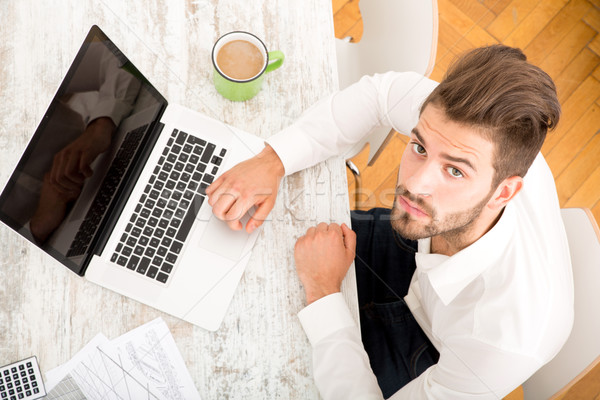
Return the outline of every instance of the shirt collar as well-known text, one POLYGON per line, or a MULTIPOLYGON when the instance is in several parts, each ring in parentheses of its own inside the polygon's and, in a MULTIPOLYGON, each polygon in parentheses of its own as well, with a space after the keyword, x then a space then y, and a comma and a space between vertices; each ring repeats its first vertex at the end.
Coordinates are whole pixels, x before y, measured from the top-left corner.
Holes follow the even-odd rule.
POLYGON ((505 251, 511 237, 516 221, 516 216, 511 203, 509 203, 498 221, 490 230, 474 243, 450 257, 443 255, 430 253, 431 238, 419 240, 416 256, 417 269, 428 277, 432 287, 445 305, 449 304, 462 290, 498 259, 505 251))

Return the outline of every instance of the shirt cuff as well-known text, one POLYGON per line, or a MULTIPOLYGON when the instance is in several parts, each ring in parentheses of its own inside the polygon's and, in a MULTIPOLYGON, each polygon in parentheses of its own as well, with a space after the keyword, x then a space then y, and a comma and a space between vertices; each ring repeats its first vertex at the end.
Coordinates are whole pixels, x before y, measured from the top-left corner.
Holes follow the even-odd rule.
POLYGON ((90 113, 89 119, 86 124, 88 124, 98 118, 103 117, 107 117, 112 120, 117 128, 121 122, 132 110, 132 106, 123 101, 120 101, 116 99, 106 99, 100 101, 94 108, 90 113))
POLYGON ((356 324, 350 312, 342 294, 338 292, 324 297, 312 303, 299 312, 298 316, 306 334, 312 346, 313 346, 323 339, 337 331, 349 327, 355 327, 356 324))
POLYGON ((285 175, 290 175, 307 167, 312 160, 308 160, 303 155, 314 153, 313 152, 311 143, 305 139, 301 130, 293 126, 291 126, 270 137, 266 141, 274 150, 280 159, 284 167, 285 175))

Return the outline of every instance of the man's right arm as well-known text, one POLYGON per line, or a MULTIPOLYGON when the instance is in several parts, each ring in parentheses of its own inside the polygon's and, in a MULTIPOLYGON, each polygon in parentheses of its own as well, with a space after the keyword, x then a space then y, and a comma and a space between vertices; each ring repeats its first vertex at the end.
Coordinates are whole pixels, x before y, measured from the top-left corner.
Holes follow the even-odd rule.
MULTIPOLYGON (((295 123, 268 139, 267 143, 275 153, 286 176, 343 153, 351 148, 375 127, 380 125, 391 126, 406 133, 410 132, 418 117, 418 109, 422 101, 435 85, 435 83, 415 73, 390 73, 364 77, 357 83, 320 101, 305 112, 295 123)), ((209 202, 218 218, 225 220, 232 229, 241 230, 240 220, 251 207, 256 205, 260 211, 246 228, 249 232, 260 225, 275 203, 281 170, 268 162, 251 172, 245 172, 240 163, 214 182, 208 189, 209 202), (261 186, 261 181, 271 182, 270 186, 261 186), (226 188, 235 188, 236 192, 226 192, 226 188), (273 188, 272 182, 277 182, 277 186, 273 188), (270 193, 265 199, 265 193, 270 193)), ((254 157, 255 161, 260 164, 260 158, 266 156, 262 153, 254 157)))

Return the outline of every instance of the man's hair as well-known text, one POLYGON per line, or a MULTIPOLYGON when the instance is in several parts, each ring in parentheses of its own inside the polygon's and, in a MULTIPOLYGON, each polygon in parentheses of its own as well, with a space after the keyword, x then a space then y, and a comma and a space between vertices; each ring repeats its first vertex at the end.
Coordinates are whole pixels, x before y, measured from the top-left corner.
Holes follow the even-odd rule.
POLYGON ((549 129, 553 129, 558 122, 560 114, 560 105, 557 98, 556 88, 551 78, 539 68, 529 63, 521 50, 501 45, 494 45, 469 51, 455 62, 448 70, 443 80, 427 98, 421 108, 421 113, 429 103, 441 108, 450 120, 477 129, 495 145, 493 164, 495 174, 492 184, 493 189, 503 180, 511 176, 524 176, 539 152, 549 129))

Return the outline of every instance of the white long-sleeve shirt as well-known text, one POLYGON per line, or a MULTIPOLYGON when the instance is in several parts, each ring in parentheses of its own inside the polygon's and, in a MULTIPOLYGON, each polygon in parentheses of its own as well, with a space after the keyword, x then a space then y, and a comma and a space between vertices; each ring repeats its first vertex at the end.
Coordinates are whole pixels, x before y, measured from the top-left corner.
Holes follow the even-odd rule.
MULTIPOLYGON (((556 355, 568 337, 573 323, 573 286, 569 251, 552 174, 540 153, 524 178, 523 190, 507 205, 497 224, 476 242, 451 257, 430 253, 430 239, 419 240, 415 271, 405 300, 418 323, 440 353, 439 361, 392 396, 393 399, 499 399, 510 392, 556 355)), ((318 103, 291 126, 268 140, 283 162, 287 175, 347 150, 375 125, 389 125, 399 132, 408 134, 418 121, 420 105, 438 83, 414 73, 389 73, 364 78, 358 83, 318 103)), ((340 293, 319 299, 301 311, 299 317, 313 348, 315 381, 324 399, 378 399, 382 397, 360 339, 360 332, 340 293)))

